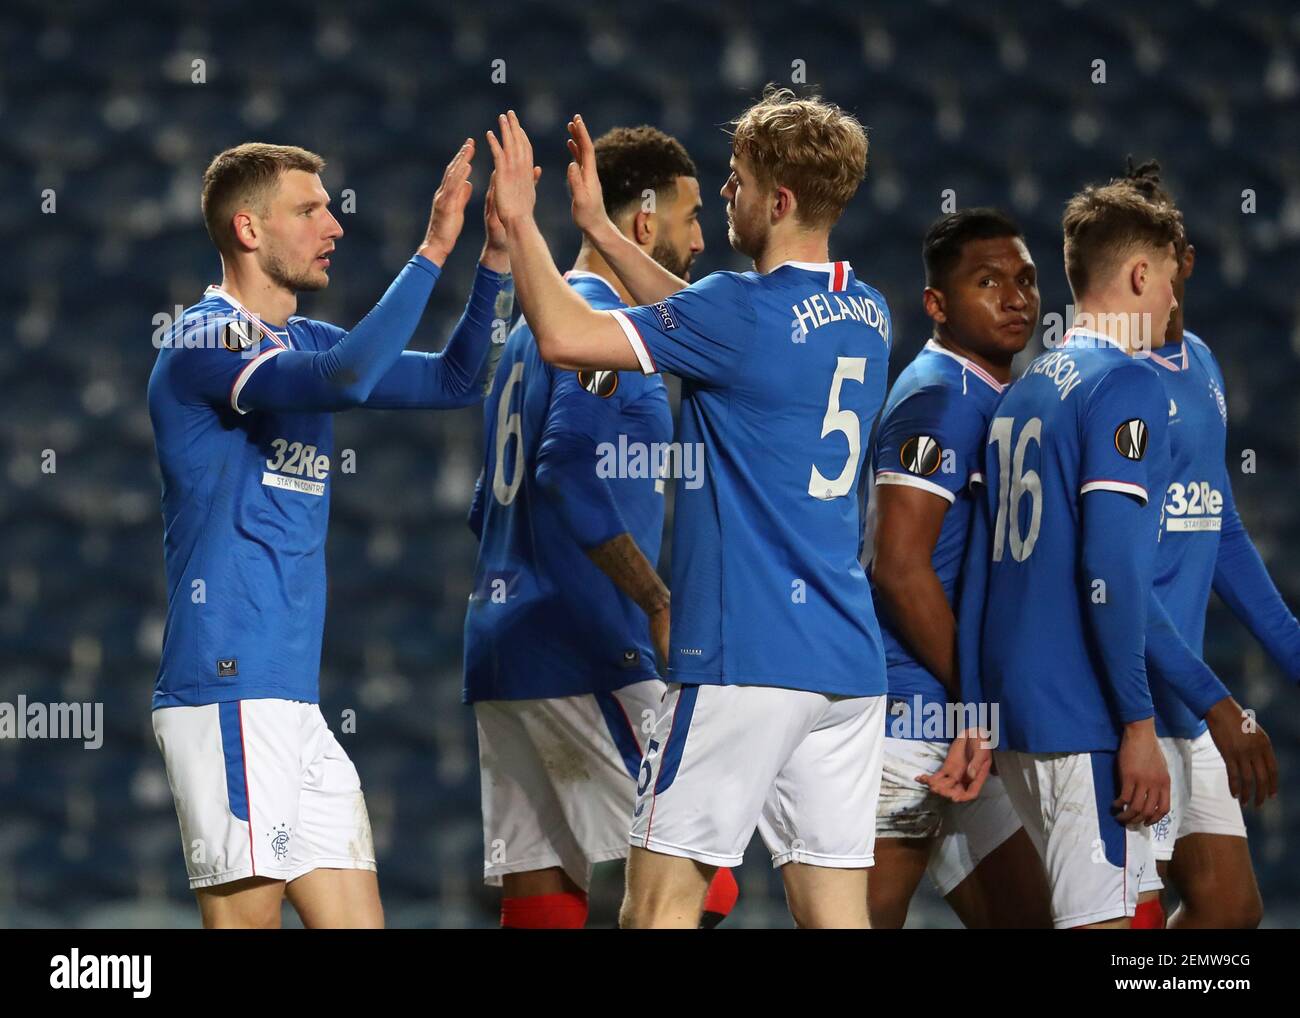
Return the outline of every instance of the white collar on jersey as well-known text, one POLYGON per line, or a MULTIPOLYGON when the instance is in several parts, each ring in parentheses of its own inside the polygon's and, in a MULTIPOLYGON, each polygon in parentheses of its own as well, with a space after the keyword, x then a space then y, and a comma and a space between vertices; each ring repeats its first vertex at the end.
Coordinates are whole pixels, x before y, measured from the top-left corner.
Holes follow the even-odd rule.
POLYGON ((1151 360, 1170 371, 1182 371, 1188 368, 1188 357, 1187 342, 1184 336, 1182 343, 1181 355, 1178 361, 1165 357, 1154 350, 1147 352, 1151 360))
POLYGON ((1077 336, 1094 342, 1098 341, 1119 350, 1124 350, 1120 343, 1111 337, 1096 331, 1080 327, 1071 327, 1066 333, 1062 341, 1062 346, 1069 342, 1072 337, 1077 336))
POLYGON ((579 279, 591 279, 596 280, 608 288, 613 296, 622 304, 622 298, 612 284, 606 279, 598 274, 584 270, 571 269, 563 274, 564 280, 579 279))
POLYGON ((832 291, 843 290, 848 286, 848 277, 853 268, 848 261, 843 261, 820 263, 810 263, 791 260, 787 260, 774 267, 771 272, 786 266, 792 266, 803 270, 828 274, 828 289, 832 291))
POLYGON ((218 285, 208 285, 204 293, 205 298, 215 296, 227 302, 237 313, 242 315, 255 325, 263 334, 273 342, 282 347, 288 349, 292 348, 287 325, 283 328, 284 336, 281 335, 242 305, 239 301, 218 285))
POLYGON ((931 338, 925 345, 925 350, 941 354, 955 360, 961 364, 965 370, 970 372, 1000 393, 1006 389, 1006 384, 1001 383, 987 371, 972 361, 950 350, 931 338))

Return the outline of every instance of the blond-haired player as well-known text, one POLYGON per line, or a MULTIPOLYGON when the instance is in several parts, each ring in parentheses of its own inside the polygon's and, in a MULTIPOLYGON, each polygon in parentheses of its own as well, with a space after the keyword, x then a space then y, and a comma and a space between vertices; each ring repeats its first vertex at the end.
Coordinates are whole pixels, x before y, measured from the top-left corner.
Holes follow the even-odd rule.
POLYGON ((885 664, 867 580, 859 563, 859 489, 866 441, 885 392, 891 320, 884 298, 829 253, 829 235, 866 173, 867 139, 856 118, 830 103, 772 87, 735 121, 730 173, 723 188, 732 247, 754 261, 750 273, 716 272, 688 287, 603 223, 591 142, 579 117, 573 121, 569 175, 577 221, 641 307, 595 311, 564 283, 534 222, 533 148, 512 111, 488 139, 496 164, 498 200, 521 302, 544 359, 564 367, 674 372, 684 380, 679 440, 704 454, 704 482, 694 489, 678 483, 673 536, 673 612, 666 702, 641 766, 622 923, 633 927, 696 927, 708 882, 716 868, 738 865, 756 827, 782 872, 792 914, 803 927, 865 927, 884 730, 885 664))

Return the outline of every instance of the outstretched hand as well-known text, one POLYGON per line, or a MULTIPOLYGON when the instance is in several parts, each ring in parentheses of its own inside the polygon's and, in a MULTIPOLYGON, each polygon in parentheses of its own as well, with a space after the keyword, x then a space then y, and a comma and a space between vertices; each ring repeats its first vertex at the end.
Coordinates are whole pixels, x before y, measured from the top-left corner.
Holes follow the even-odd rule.
MULTIPOLYGON (((481 264, 494 271, 505 274, 510 271, 506 230, 496 210, 496 174, 494 170, 490 178, 484 206, 485 244, 480 260, 481 264)), ((539 179, 542 171, 540 167, 534 167, 534 183, 539 179)))
POLYGON ((469 178, 476 146, 472 139, 466 139, 446 168, 440 185, 435 194, 424 241, 419 252, 440 267, 454 247, 464 224, 464 213, 473 190, 469 178))
POLYGON ((507 227, 512 220, 531 217, 536 202, 536 184, 540 171, 533 163, 532 145, 512 109, 498 118, 499 140, 493 131, 487 132, 487 140, 495 163, 495 209, 501 223, 507 227))
POLYGON ((567 125, 570 136, 566 144, 573 159, 567 170, 567 179, 572 201, 571 210, 573 221, 583 233, 589 235, 610 222, 603 203, 603 193, 597 170, 597 164, 594 146, 581 115, 576 115, 567 125))

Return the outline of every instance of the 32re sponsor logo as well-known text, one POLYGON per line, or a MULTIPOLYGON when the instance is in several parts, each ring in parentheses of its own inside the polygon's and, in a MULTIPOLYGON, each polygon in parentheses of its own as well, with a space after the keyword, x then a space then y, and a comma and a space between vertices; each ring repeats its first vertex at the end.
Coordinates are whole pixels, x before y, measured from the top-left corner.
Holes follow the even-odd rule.
POLYGON ((1223 494, 1206 481, 1190 481, 1186 485, 1176 482, 1170 483, 1166 508, 1169 515, 1177 516, 1192 515, 1217 515, 1221 513, 1223 504, 1223 494))
POLYGON ((326 479, 330 466, 329 457, 323 453, 318 455, 316 446, 295 441, 291 443, 278 437, 271 442, 275 455, 266 461, 267 469, 297 476, 311 478, 322 481, 326 479))

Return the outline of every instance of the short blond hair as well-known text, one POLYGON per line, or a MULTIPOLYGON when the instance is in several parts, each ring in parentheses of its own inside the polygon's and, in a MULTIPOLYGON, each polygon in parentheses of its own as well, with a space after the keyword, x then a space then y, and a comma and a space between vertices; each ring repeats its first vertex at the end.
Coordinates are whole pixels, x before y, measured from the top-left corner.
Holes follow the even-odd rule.
POLYGON ((1102 185, 1089 185, 1070 199, 1063 215, 1064 256, 1067 279, 1076 299, 1083 297, 1090 289, 1100 285, 1133 254, 1142 249, 1159 251, 1171 244, 1177 245, 1182 235, 1182 216, 1171 203, 1149 199, 1128 181, 1118 181, 1102 185))
POLYGON ((792 90, 769 84, 764 90, 762 98, 732 122, 733 154, 748 159, 762 184, 785 186, 793 192, 797 201, 796 218, 805 226, 830 227, 839 219, 867 172, 868 143, 865 129, 855 117, 819 96, 799 98, 792 90))
POLYGON ((203 216, 210 236, 219 251, 228 252, 234 247, 234 234, 231 220, 235 211, 244 206, 254 207, 261 215, 265 213, 267 202, 282 173, 291 170, 319 173, 325 165, 324 158, 300 147, 248 142, 223 151, 214 158, 204 173, 201 203, 203 216))

